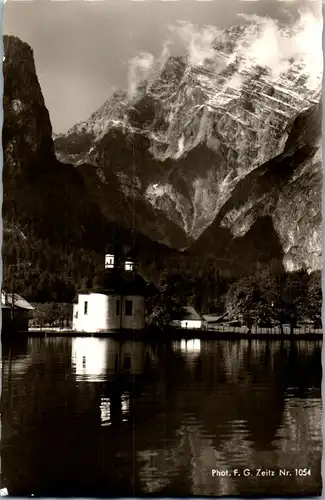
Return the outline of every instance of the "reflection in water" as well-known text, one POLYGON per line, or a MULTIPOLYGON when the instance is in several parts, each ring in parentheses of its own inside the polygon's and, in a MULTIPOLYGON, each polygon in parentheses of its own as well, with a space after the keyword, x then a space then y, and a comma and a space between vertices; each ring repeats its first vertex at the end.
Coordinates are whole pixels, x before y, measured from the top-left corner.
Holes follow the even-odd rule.
POLYGON ((76 381, 88 380, 89 382, 104 381, 107 365, 107 347, 105 339, 91 338, 72 338, 72 363, 75 367, 76 377, 76 381))
POLYGON ((181 352, 192 353, 199 353, 201 349, 201 343, 200 339, 189 339, 187 340, 183 339, 179 342, 173 342, 173 347, 175 351, 180 350, 181 352))
POLYGON ((101 397, 100 409, 101 413, 101 418, 102 426, 106 426, 111 425, 111 407, 110 398, 106 397, 101 397))
POLYGON ((129 420, 130 412, 130 393, 126 392, 119 395, 115 394, 115 398, 105 396, 101 396, 100 402, 101 424, 103 427, 112 425, 114 423, 126 422, 129 420), (112 412, 115 418, 113 423, 112 412))
POLYGON ((130 394, 128 393, 123 393, 121 397, 121 403, 122 417, 122 421, 125 422, 128 420, 130 408, 130 394))
POLYGON ((25 352, 3 353, 3 372, 8 374, 9 366, 16 367, 11 377, 3 377, 2 457, 2 482, 13 496, 28 496, 32 493, 39 496, 137 496, 145 493, 176 496, 272 495, 317 494, 321 491, 320 469, 322 449, 321 424, 321 346, 320 342, 226 341, 183 341, 153 348, 141 342, 121 342, 111 339, 84 338, 78 339, 61 338, 54 342, 43 339, 31 339, 25 352), (212 476, 211 469, 255 468, 311 469, 311 476, 273 477, 212 476))
POLYGON ((112 339, 86 338, 72 338, 72 364, 75 369, 76 377, 76 381, 103 382, 108 374, 115 374, 119 372, 127 372, 133 375, 138 375, 143 372, 145 363, 149 360, 153 362, 154 358, 152 350, 149 346, 146 346, 140 342, 127 341, 122 343, 112 339))

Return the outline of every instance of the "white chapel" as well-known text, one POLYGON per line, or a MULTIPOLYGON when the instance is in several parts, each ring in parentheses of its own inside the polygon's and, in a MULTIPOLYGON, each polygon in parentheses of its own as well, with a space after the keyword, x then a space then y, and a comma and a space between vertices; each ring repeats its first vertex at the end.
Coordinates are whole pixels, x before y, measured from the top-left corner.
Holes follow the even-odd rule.
POLYGON ((95 333, 102 332, 102 333, 121 330, 140 330, 145 328, 145 295, 146 283, 140 274, 136 273, 136 260, 130 255, 117 255, 112 248, 111 251, 105 255, 105 267, 102 274, 94 279, 91 288, 83 289, 78 292, 76 302, 73 307, 73 331, 95 333))

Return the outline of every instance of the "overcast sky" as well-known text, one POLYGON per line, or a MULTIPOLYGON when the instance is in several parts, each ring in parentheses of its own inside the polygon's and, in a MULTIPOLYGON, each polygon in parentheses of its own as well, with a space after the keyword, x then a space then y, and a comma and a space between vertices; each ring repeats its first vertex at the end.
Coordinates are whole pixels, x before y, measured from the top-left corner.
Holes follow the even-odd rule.
POLYGON ((185 50, 184 41, 174 36, 170 26, 176 26, 180 20, 189 23, 199 32, 208 24, 221 29, 240 23, 239 13, 252 14, 271 17, 285 23, 289 23, 298 18, 299 8, 312 8, 315 12, 315 5, 320 6, 319 2, 311 0, 284 1, 272 0, 247 1, 225 0, 199 1, 200 0, 154 1, 107 0, 103 1, 54 1, 40 0, 26 1, 8 0, 4 8, 3 23, 3 33, 16 35, 33 47, 37 73, 51 118, 54 132, 64 132, 76 123, 87 118, 93 112, 109 97, 115 88, 127 89, 130 76, 130 61, 143 52, 149 53, 156 57, 160 54, 166 40, 173 39, 172 52, 181 52, 185 50))

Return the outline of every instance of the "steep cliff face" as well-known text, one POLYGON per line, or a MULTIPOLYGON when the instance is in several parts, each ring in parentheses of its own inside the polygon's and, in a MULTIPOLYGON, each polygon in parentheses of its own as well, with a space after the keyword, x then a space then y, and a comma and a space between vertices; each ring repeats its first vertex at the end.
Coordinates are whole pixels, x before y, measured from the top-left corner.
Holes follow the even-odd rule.
POLYGON ((214 219, 240 180, 256 168, 282 152, 296 116, 317 102, 321 93, 321 66, 317 75, 311 75, 304 56, 291 57, 277 74, 262 57, 254 57, 252 47, 265 27, 261 20, 242 26, 236 26, 221 33, 213 42, 213 51, 208 58, 195 65, 187 58, 171 57, 160 67, 155 69, 146 81, 142 82, 135 97, 129 100, 126 94, 116 94, 85 122, 74 127, 66 134, 56 138, 55 144, 58 157, 79 165, 85 162, 103 170, 109 166, 123 181, 132 182, 130 173, 132 161, 136 166, 139 198, 147 201, 185 231, 190 238, 196 239, 214 219), (120 143, 132 143, 137 152, 137 158, 121 162, 112 138, 118 130, 120 143), (108 139, 111 144, 108 156, 103 146, 108 139))
POLYGON ((298 151, 302 148, 308 148, 309 152, 306 160, 298 163, 289 182, 281 187, 273 215, 274 227, 279 235, 285 256, 284 263, 287 270, 293 270, 304 266, 311 270, 322 269, 322 195, 323 175, 322 152, 322 102, 298 117, 286 144, 286 151, 298 151))
POLYGON ((256 261, 266 261, 275 258, 281 260, 288 271, 305 267, 311 270, 322 268, 322 167, 321 134, 322 107, 321 102, 297 116, 282 153, 253 171, 237 184, 230 198, 221 209, 213 223, 191 247, 192 255, 206 254, 206 247, 217 259, 226 258, 240 266, 255 265, 256 261), (250 252, 244 252, 246 243, 252 246, 250 252), (269 248, 271 252, 265 252, 265 247, 269 248))
POLYGON ((40 88, 35 69, 32 49, 25 43, 13 36, 3 36, 5 60, 3 64, 4 86, 3 105, 5 118, 3 126, 3 139, 6 164, 5 174, 15 176, 28 169, 34 168, 43 169, 48 161, 55 162, 53 142, 51 137, 52 129, 49 117, 40 88))
POLYGON ((4 112, 3 135, 4 166, 3 173, 3 213, 6 231, 10 225, 17 225, 28 234, 34 233, 56 243, 71 242, 75 245, 90 243, 94 235, 93 218, 97 218, 99 227, 103 224, 99 211, 90 201, 82 178, 72 166, 58 162, 54 153, 51 124, 36 74, 32 49, 16 37, 4 36, 4 49, 5 59, 3 68, 4 82, 4 93, 3 100, 4 112))

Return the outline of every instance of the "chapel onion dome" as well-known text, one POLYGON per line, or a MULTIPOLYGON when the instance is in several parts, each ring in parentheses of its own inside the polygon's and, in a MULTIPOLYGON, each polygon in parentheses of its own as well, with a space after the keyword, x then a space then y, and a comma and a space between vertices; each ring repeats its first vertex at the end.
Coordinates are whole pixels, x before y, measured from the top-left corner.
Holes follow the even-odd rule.
POLYGON ((126 270, 121 273, 120 277, 122 281, 122 287, 124 295, 141 295, 146 296, 148 286, 146 281, 144 279, 139 273, 133 272, 131 273, 126 270))
POLYGON ((91 293, 118 294, 119 295, 146 295, 147 284, 141 275, 135 272, 124 271, 118 270, 107 270, 100 274, 95 276, 92 282, 92 287, 87 291, 91 293))

